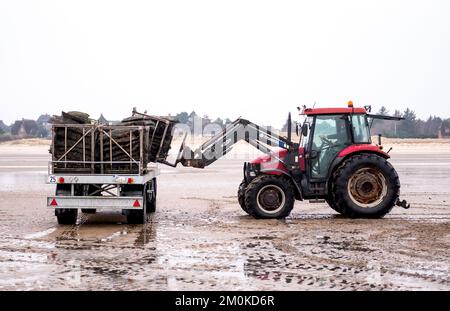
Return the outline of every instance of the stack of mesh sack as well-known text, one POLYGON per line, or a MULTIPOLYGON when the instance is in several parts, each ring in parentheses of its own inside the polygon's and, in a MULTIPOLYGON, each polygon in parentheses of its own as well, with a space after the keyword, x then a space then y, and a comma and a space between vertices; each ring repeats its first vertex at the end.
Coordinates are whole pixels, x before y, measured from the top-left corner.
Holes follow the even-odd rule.
POLYGON ((150 127, 148 144, 149 148, 147 156, 149 162, 164 162, 168 155, 170 148, 173 136, 173 129, 178 120, 170 118, 165 117, 165 118, 147 115, 139 114, 122 120, 121 124, 128 125, 142 125, 150 127))
POLYGON ((54 125, 53 147, 50 151, 53 156, 53 160, 57 160, 83 136, 83 129, 74 125, 84 124, 88 126, 84 129, 84 133, 91 128, 94 128, 93 135, 89 134, 85 136, 84 141, 77 144, 62 160, 71 161, 92 161, 101 162, 94 165, 87 163, 54 163, 55 172, 79 172, 113 174, 120 174, 139 173, 139 168, 146 169, 148 162, 164 162, 168 155, 173 135, 172 131, 177 121, 171 118, 158 117, 134 112, 132 116, 112 125, 101 124, 90 119, 88 114, 80 112, 62 112, 62 116, 54 116, 51 121, 54 125), (94 140, 93 158, 91 146, 92 139, 94 140))
MULTIPOLYGON (((76 143, 83 137, 83 128, 71 125, 89 125, 93 122, 86 113, 75 111, 64 112, 59 116, 54 116, 49 120, 53 125, 53 142, 50 148, 50 152, 53 157, 53 161, 58 160, 64 161, 67 163, 54 163, 55 172, 63 172, 78 171, 76 172, 90 171, 91 168, 82 163, 74 163, 72 162, 91 161, 95 161, 96 156, 94 147, 94 157, 92 157, 92 139, 96 142, 98 133, 94 132, 94 135, 89 134, 84 137, 84 144, 83 140, 77 144, 76 143), (75 143, 77 145, 69 152, 67 152, 75 143)), ((84 129, 85 133, 88 130, 84 129)))

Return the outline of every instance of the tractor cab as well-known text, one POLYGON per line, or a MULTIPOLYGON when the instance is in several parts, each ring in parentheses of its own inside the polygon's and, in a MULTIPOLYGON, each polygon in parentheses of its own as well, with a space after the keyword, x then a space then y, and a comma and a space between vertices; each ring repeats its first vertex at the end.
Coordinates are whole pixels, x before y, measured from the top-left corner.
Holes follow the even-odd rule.
POLYGON ((378 146, 372 145, 368 115, 366 109, 362 108, 357 108, 350 107, 346 108, 330 108, 304 109, 302 112, 306 117, 302 127, 302 134, 300 140, 300 147, 303 151, 306 162, 305 166, 308 171, 311 180, 316 181, 325 180, 329 177, 330 171, 333 167, 333 163, 339 155, 345 154, 348 148, 354 149, 357 148, 369 149, 374 152, 387 156, 378 146))

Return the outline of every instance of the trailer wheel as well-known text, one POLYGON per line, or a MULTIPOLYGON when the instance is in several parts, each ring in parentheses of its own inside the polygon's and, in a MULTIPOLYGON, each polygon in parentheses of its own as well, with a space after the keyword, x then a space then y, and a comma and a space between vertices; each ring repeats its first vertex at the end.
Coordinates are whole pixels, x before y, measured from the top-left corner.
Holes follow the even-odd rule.
POLYGON ((77 216, 78 212, 77 209, 55 209, 55 214, 57 218, 58 224, 65 225, 72 225, 76 224, 77 216))
MULTIPOLYGON (((55 209, 55 215, 57 218, 58 224, 65 225, 72 225, 76 224, 77 217, 78 211, 77 209, 55 209)), ((56 187, 56 192, 55 192, 57 196, 70 196, 71 194, 71 185, 69 184, 65 185, 59 184, 56 187)))
POLYGON ((255 178, 249 183, 245 192, 245 204, 249 214, 256 218, 263 219, 269 219, 274 218, 279 219, 287 217, 293 209, 295 199, 294 196, 294 191, 291 182, 284 177, 271 175, 263 175, 255 178))
POLYGON ((144 209, 140 209, 142 210, 129 210, 127 216, 127 222, 130 224, 143 224, 146 217, 146 215, 144 215, 144 209))
POLYGON ((372 154, 360 154, 347 159, 338 169, 334 175, 333 190, 333 195, 336 200, 336 204, 343 214, 349 217, 372 218, 380 218, 390 212, 399 198, 400 186, 399 178, 397 173, 393 167, 385 158, 372 154))
POLYGON ((247 213, 248 215, 248 211, 245 204, 245 192, 247 185, 246 181, 244 179, 239 186, 237 194, 239 204, 243 211, 247 213))
POLYGON ((125 211, 127 218, 127 222, 130 224, 143 224, 147 218, 146 215, 147 196, 146 195, 146 185, 139 185, 124 185, 122 189, 122 195, 125 196, 134 197, 143 196, 143 208, 138 210, 127 210, 125 211))
POLYGON ((156 186, 157 188, 156 182, 156 178, 153 178, 149 183, 151 186, 153 190, 153 193, 151 194, 148 193, 148 188, 144 191, 146 191, 147 199, 146 209, 147 213, 154 213, 156 210, 156 197, 157 191, 156 186))

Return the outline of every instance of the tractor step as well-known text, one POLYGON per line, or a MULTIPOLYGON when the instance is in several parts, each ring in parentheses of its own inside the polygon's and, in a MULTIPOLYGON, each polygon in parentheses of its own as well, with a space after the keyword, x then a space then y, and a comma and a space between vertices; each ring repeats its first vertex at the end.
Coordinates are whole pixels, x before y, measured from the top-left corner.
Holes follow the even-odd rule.
POLYGON ((317 199, 313 200, 309 200, 309 203, 326 203, 326 200, 322 199, 317 199))

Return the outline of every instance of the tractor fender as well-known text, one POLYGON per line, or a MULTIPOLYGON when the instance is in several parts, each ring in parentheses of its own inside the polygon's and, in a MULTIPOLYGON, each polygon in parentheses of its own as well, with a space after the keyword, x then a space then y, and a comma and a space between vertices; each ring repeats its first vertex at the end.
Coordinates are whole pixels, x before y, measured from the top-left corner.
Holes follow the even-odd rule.
POLYGON ((378 146, 371 144, 362 144, 360 145, 352 145, 347 147, 340 151, 337 157, 338 158, 342 157, 343 158, 354 155, 360 153, 374 153, 379 155, 387 159, 391 157, 378 146))
POLYGON ((295 198, 298 200, 303 200, 303 198, 301 190, 298 184, 292 176, 286 172, 282 170, 278 169, 263 169, 259 171, 261 172, 259 173, 270 175, 283 175, 290 179, 291 181, 294 186, 294 190, 295 198))

